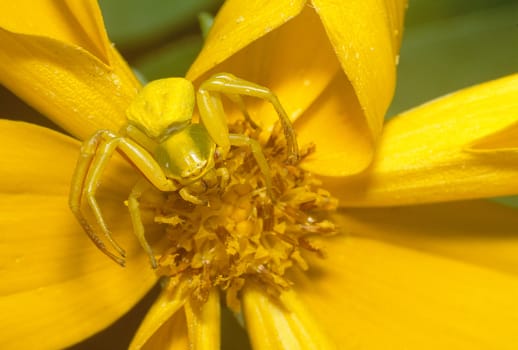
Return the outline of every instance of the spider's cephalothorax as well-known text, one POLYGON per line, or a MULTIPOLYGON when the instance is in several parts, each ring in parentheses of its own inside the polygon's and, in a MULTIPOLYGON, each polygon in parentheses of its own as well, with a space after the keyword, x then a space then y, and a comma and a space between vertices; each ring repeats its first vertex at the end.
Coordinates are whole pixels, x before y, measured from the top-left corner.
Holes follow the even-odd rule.
POLYGON ((110 130, 99 130, 83 143, 73 178, 69 201, 71 209, 87 234, 101 251, 121 265, 125 264, 125 252, 114 240, 106 224, 95 197, 103 171, 115 150, 121 151, 144 176, 131 191, 128 201, 128 206, 136 235, 149 257, 153 267, 158 266, 145 236, 139 208, 139 200, 143 192, 151 185, 162 191, 169 192, 177 191, 184 200, 198 205, 204 204, 197 196, 192 194, 200 180, 226 182, 229 175, 225 168, 215 168, 214 158, 216 149, 223 155, 227 154, 232 146, 249 147, 265 180, 266 190, 271 197, 271 178, 269 168, 259 143, 246 135, 230 133, 220 97, 221 93, 237 104, 250 124, 255 125, 248 115, 241 96, 250 96, 263 99, 271 103, 279 117, 287 143, 287 163, 294 163, 299 157, 294 131, 287 115, 276 97, 269 89, 223 73, 214 76, 203 83, 196 93, 191 82, 182 78, 171 78, 154 81, 145 86, 126 111, 128 122, 118 133, 110 130), (83 200, 87 203, 93 214, 96 224, 119 255, 108 250, 91 223, 85 217, 82 207, 83 200), (192 123, 195 100, 200 114, 200 123, 192 123))

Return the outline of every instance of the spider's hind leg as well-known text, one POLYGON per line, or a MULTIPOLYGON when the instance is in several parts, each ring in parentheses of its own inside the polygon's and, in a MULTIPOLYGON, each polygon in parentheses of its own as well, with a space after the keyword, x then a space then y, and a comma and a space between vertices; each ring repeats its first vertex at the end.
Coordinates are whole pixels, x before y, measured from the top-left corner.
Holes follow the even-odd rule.
POLYGON ((276 112, 283 129, 287 145, 287 163, 292 164, 296 163, 300 157, 295 132, 289 117, 275 94, 270 89, 236 77, 234 75, 226 73, 219 73, 206 80, 200 87, 197 95, 198 107, 200 112, 200 116, 209 133, 216 143, 222 147, 224 151, 228 151, 229 143, 226 139, 228 132, 228 128, 220 97, 221 93, 235 102, 242 111, 245 117, 251 125, 255 124, 248 114, 242 100, 241 96, 249 96, 265 100, 270 103, 276 112))

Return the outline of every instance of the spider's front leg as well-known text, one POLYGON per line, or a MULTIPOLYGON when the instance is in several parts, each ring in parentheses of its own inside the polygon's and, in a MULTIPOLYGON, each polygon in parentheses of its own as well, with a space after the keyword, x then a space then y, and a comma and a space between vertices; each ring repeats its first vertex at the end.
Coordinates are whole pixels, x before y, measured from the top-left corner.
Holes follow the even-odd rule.
POLYGON ((267 192, 270 198, 273 198, 272 189, 272 183, 270 171, 267 161, 263 153, 261 146, 258 141, 252 139, 245 135, 237 134, 229 134, 229 140, 231 145, 241 147, 246 146, 250 147, 250 149, 259 167, 259 168, 265 179, 267 192))
POLYGON ((224 94, 237 104, 244 114, 247 120, 254 124, 247 112, 243 102, 240 96, 249 96, 259 98, 268 101, 276 111, 282 126, 286 140, 287 146, 287 162, 291 164, 295 163, 299 158, 298 146, 294 129, 288 116, 277 97, 270 89, 236 77, 228 73, 221 73, 215 75, 204 82, 200 87, 197 94, 198 107, 200 111, 201 118, 210 135, 218 145, 222 147, 224 152, 228 152, 230 145, 228 128, 226 118, 219 95, 224 94))
MULTIPOLYGON (((165 176, 159 164, 155 161, 150 153, 131 139, 119 135, 109 130, 102 130, 97 132, 89 139, 83 143, 80 154, 72 180, 72 184, 69 199, 70 208, 89 237, 100 250, 120 265, 124 266, 125 252, 114 240, 106 224, 99 206, 95 197, 102 175, 113 153, 118 150, 125 155, 155 187, 162 191, 175 191, 177 187, 174 182, 165 176), (121 256, 119 257, 108 250, 84 215, 81 206, 84 197, 94 216, 96 222, 103 232, 106 238, 121 256)), ((149 245, 142 243, 142 238, 138 237, 144 249, 148 251, 149 245)))

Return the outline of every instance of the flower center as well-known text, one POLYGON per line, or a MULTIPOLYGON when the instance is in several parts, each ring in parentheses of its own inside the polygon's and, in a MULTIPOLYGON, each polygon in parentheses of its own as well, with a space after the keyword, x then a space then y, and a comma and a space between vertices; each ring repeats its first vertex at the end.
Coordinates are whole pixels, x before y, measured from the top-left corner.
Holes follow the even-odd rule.
MULTIPOLYGON (((272 193, 268 194, 265 178, 248 147, 233 147, 224 158, 216 154, 215 167, 194 184, 188 186, 189 193, 193 198, 187 202, 178 192, 168 193, 166 201, 156 211, 155 221, 166 225, 168 246, 158 257, 158 273, 168 277, 172 286, 185 281, 199 301, 205 301, 211 288, 217 287, 226 292, 227 304, 234 309, 239 309, 239 292, 247 280, 258 280, 269 293, 275 295, 292 284, 284 274, 290 268, 296 266, 304 270, 309 269, 304 256, 308 252, 323 256, 322 250, 313 243, 314 236, 335 234, 335 224, 325 219, 327 211, 336 209, 337 202, 328 192, 321 188, 319 180, 296 164, 286 165, 286 143, 280 127, 275 127, 269 138, 262 145, 262 150, 269 166, 272 180, 272 193)), ((259 130, 252 128, 244 121, 229 125, 231 132, 243 134, 255 139, 259 139, 259 130)), ((301 160, 313 151, 314 147, 308 146, 301 150, 301 160)))

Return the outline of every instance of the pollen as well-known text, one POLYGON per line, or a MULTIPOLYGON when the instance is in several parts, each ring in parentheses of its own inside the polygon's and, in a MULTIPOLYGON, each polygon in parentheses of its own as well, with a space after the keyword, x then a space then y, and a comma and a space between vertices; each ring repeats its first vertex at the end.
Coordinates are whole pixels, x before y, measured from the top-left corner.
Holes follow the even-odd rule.
MULTIPOLYGON (((168 240, 166 248, 158 254, 158 273, 167 277, 171 288, 180 283, 186 283, 200 302, 207 300, 210 289, 217 287, 225 293, 227 305, 235 310, 239 310, 239 292, 247 281, 259 282, 269 294, 276 296, 292 284, 286 273, 291 268, 308 269, 307 254, 316 254, 323 258, 325 253, 314 242, 315 237, 336 234, 335 225, 327 219, 327 214, 337 208, 337 201, 323 188, 317 178, 300 167, 300 162, 315 150, 312 145, 301 148, 299 161, 291 165, 286 161, 287 147, 281 127, 277 125, 267 139, 261 145, 271 173, 272 187, 269 193, 265 179, 248 147, 232 147, 229 153, 223 156, 216 151, 214 171, 189 187, 189 195, 196 199, 197 204, 187 201, 177 192, 167 193, 167 199, 156 210, 155 221, 164 225, 168 240)), ((229 125, 231 132, 243 134, 259 140, 260 130, 252 127, 243 120, 229 125)))

